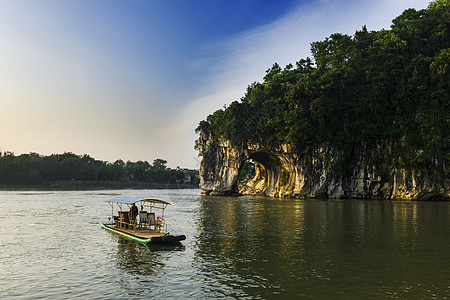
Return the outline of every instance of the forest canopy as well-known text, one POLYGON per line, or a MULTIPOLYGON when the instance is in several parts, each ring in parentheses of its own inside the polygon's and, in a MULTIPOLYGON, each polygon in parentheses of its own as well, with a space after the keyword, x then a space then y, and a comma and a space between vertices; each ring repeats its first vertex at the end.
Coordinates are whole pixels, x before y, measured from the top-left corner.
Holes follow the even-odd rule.
POLYGON ((0 185, 47 185, 52 182, 63 181, 109 181, 122 182, 132 181, 146 183, 169 184, 176 184, 183 183, 198 184, 197 170, 183 169, 178 167, 174 169, 167 167, 167 161, 162 159, 155 159, 152 164, 145 161, 137 161, 137 162, 117 160, 112 163, 95 159, 86 154, 82 155, 77 155, 70 152, 66 152, 62 154, 54 154, 47 156, 43 156, 36 153, 22 154, 17 156, 10 152, 3 154, 0 153, 0 185))
POLYGON ((255 82, 248 86, 245 95, 225 108, 214 112, 199 124, 197 132, 227 140, 236 146, 249 142, 259 143, 268 147, 275 147, 287 143, 293 145, 299 151, 326 144, 331 144, 348 153, 361 144, 372 146, 383 144, 393 145, 392 158, 404 167, 419 165, 438 155, 448 162, 450 158, 450 92, 450 0, 436 0, 423 10, 408 9, 392 21, 390 30, 370 31, 364 26, 352 36, 336 33, 323 40, 311 44, 312 58, 308 57, 282 68, 276 63, 266 71, 263 83, 255 82))

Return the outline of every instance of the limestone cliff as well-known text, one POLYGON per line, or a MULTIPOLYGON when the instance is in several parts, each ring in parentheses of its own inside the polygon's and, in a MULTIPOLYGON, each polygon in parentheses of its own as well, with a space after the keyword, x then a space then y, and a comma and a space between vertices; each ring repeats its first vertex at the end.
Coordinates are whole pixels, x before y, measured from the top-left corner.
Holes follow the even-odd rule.
POLYGON ((204 194, 216 195, 229 194, 251 194, 284 197, 399 199, 450 199, 450 71, 449 0, 434 0, 425 10, 408 9, 394 19, 389 30, 369 31, 365 26, 352 36, 336 33, 322 41, 311 43, 311 57, 304 58, 283 68, 277 63, 267 70, 262 83, 254 82, 248 86, 243 97, 213 112, 200 122, 196 130, 200 135, 197 145, 203 159, 200 170, 201 186, 204 194), (248 179, 248 161, 254 162, 254 178, 248 179))
POLYGON ((442 159, 436 158, 433 166, 429 166, 428 171, 420 170, 408 170, 395 168, 386 163, 378 164, 376 168, 373 163, 375 158, 385 156, 390 150, 388 145, 380 146, 376 149, 367 149, 363 146, 353 154, 352 164, 343 161, 344 154, 329 146, 306 150, 300 153, 296 152, 288 144, 272 150, 257 144, 248 143, 240 147, 234 147, 228 142, 221 139, 214 140, 211 136, 206 136, 202 134, 197 142, 197 146, 202 157, 202 162, 200 168, 200 186, 204 195, 231 195, 246 194, 279 197, 345 198, 421 200, 450 199, 450 180, 441 175, 444 168, 442 159), (246 160, 252 160, 255 165, 255 176, 243 184, 238 182, 239 172, 246 160))

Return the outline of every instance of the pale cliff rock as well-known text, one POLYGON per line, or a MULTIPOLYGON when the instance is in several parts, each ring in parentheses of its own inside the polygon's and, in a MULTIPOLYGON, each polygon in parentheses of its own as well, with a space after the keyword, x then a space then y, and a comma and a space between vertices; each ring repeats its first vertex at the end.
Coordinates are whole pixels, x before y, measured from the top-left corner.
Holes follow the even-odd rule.
POLYGON ((202 158, 200 169, 200 186, 204 195, 236 195, 240 194, 261 195, 277 197, 312 198, 342 198, 423 200, 434 199, 450 199, 450 180, 439 175, 439 170, 443 169, 442 162, 436 159, 435 165, 428 169, 433 171, 427 171, 397 169, 384 163, 383 168, 384 172, 381 176, 374 166, 369 163, 375 156, 382 156, 384 151, 390 151, 388 146, 369 149, 362 148, 355 154, 351 165, 342 161, 343 153, 336 150, 332 147, 326 146, 301 153, 296 153, 288 144, 272 150, 257 144, 248 143, 240 147, 233 147, 229 142, 219 139, 213 140, 210 136, 206 137, 202 135, 196 143, 202 158), (238 183, 239 171, 247 159, 252 159, 255 164, 255 176, 243 185, 238 183), (281 180, 283 171, 285 179, 281 180))

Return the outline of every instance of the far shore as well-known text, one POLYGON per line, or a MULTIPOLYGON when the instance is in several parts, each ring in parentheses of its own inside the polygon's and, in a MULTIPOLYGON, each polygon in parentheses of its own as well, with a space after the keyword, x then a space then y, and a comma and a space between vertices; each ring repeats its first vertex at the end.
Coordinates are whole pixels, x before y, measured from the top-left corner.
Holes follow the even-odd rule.
POLYGON ((130 181, 125 182, 111 181, 58 181, 46 184, 32 185, 0 185, 0 190, 99 190, 122 189, 199 189, 198 184, 182 183, 150 183, 130 181))

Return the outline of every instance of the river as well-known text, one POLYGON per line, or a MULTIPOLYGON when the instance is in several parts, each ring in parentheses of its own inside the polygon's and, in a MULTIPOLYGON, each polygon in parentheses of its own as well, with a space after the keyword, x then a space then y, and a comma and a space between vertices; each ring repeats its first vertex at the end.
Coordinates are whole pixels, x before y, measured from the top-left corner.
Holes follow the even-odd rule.
POLYGON ((258 299, 450 299, 450 202, 404 202, 348 200, 277 199, 260 197, 213 197, 199 196, 199 190, 111 190, 107 191, 0 191, 0 299, 39 299, 177 299, 182 298, 205 299, 223 298, 258 299), (110 208, 104 200, 121 195, 159 198, 173 203, 166 210, 166 223, 171 234, 186 234, 187 239, 177 246, 143 246, 101 228, 101 223, 109 220, 110 208))

